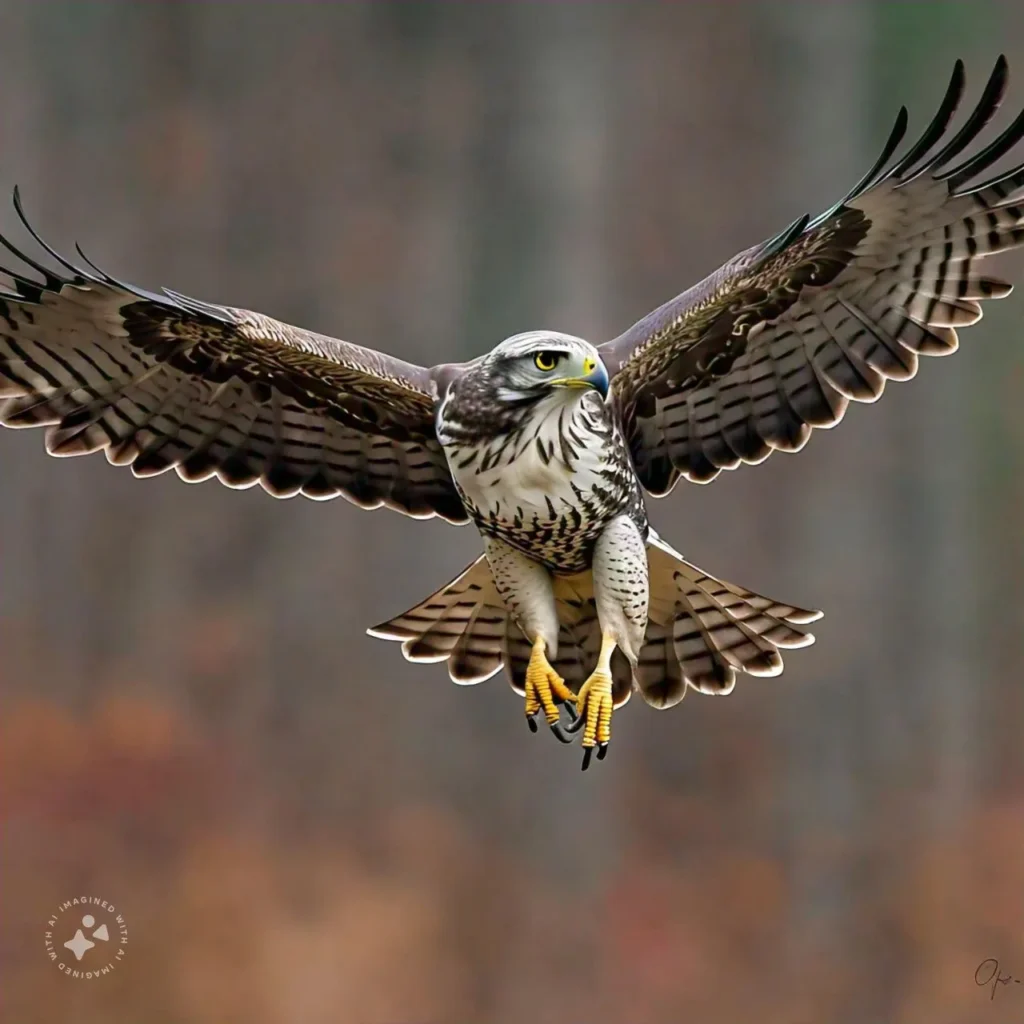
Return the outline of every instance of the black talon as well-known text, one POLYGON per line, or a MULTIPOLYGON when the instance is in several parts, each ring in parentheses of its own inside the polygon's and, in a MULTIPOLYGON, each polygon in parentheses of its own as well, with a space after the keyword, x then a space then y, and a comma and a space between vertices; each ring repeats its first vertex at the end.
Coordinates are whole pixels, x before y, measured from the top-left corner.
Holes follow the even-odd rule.
POLYGON ((570 723, 566 727, 566 731, 570 733, 574 733, 580 730, 585 725, 585 716, 581 714, 572 719, 570 723))
POLYGON ((536 722, 534 716, 530 715, 526 715, 526 720, 529 728, 532 733, 536 733, 538 731, 538 727, 536 722))
POLYGON ((584 750, 583 759, 581 768, 582 772, 588 769, 593 751, 594 747, 586 747, 584 750))
POLYGON ((568 737, 563 732, 559 722, 555 722, 550 727, 553 735, 561 742, 565 744, 571 744, 573 741, 572 737, 568 737))
POLYGON ((597 758, 599 761, 603 760, 606 756, 608 749, 608 744, 604 743, 606 744, 602 744, 598 747, 597 758))

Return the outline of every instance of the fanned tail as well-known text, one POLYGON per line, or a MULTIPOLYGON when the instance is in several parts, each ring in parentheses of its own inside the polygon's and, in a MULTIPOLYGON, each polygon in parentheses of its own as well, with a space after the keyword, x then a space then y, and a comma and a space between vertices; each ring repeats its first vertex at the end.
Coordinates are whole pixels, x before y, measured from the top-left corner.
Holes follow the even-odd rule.
MULTIPOLYGON (((474 684, 490 678, 504 665, 509 683, 521 695, 532 647, 514 619, 507 614, 494 586, 486 556, 481 556, 457 577, 410 610, 366 632, 373 636, 402 642, 403 655, 410 661, 428 663, 446 661, 449 675, 458 684, 474 684)), ((555 578, 555 591, 560 625, 559 648, 550 658, 552 666, 574 690, 578 690, 595 666, 601 641, 590 572, 567 578, 555 578)), ((612 661, 615 706, 627 702, 632 688, 632 674, 627 659, 617 651, 612 661)))
MULTIPOLYGON (((707 694, 727 694, 734 688, 738 672, 761 677, 778 675, 783 667, 780 650, 808 646, 815 638, 804 627, 822 614, 768 598, 705 574, 653 534, 648 542, 650 581, 650 621, 635 673, 619 650, 612 659, 613 696, 616 707, 626 703, 634 686, 653 707, 668 708, 681 701, 688 686, 707 694)), ((367 631, 373 636, 402 642, 403 655, 412 662, 446 662, 450 677, 459 684, 474 684, 490 678, 504 666, 511 687, 521 694, 532 647, 515 621, 508 615, 494 586, 486 556, 481 556, 453 580, 407 612, 367 631)), ((601 639, 590 571, 571 577, 555 577, 555 591, 560 627, 558 652, 549 658, 553 667, 576 692, 595 668, 601 639)))
POLYGON ((759 676, 776 676, 784 669, 780 649, 799 648, 813 643, 815 637, 802 627, 820 618, 822 613, 774 600, 712 577, 687 561, 653 534, 648 543, 651 596, 649 626, 636 671, 636 683, 648 704, 660 708, 671 707, 685 696, 687 685, 703 693, 726 694, 733 690, 738 672, 759 676))

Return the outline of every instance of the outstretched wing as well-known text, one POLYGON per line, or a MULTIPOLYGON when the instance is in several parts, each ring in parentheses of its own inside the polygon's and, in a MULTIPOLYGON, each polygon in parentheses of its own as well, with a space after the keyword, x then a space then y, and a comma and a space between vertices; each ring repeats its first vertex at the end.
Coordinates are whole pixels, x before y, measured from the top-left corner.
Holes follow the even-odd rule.
POLYGON ((15 206, 26 227, 62 269, 59 273, 25 255, 1 235, 0 242, 25 266, 7 271, 0 293, 0 423, 9 427, 46 427, 46 448, 53 455, 79 455, 103 449, 112 465, 130 465, 139 478, 173 470, 190 483, 214 477, 237 489, 258 484, 280 498, 301 493, 320 500, 342 495, 366 509, 385 505, 417 517, 439 515, 456 524, 468 520, 433 428, 435 386, 430 371, 374 351, 302 330, 250 311, 203 303, 168 290, 158 295, 118 282, 91 264, 79 250, 89 269, 77 268, 48 247, 26 222, 15 190, 15 206))
POLYGON ((679 476, 706 483, 723 470, 760 462, 774 450, 797 451, 806 443, 813 427, 830 427, 841 419, 850 400, 871 402, 881 395, 886 379, 905 380, 916 374, 919 355, 948 355, 958 347, 956 330, 981 318, 980 300, 1008 295, 1011 285, 977 272, 979 258, 1024 245, 1024 207, 1011 202, 1024 185, 1024 164, 979 183, 976 179, 1024 138, 1024 113, 978 154, 946 169, 980 133, 998 108, 1007 82, 1007 63, 1001 56, 977 105, 960 130, 938 149, 963 93, 964 69, 958 60, 940 109, 919 140, 894 165, 889 163, 905 132, 907 116, 903 108, 885 149, 873 168, 841 202, 814 220, 803 217, 777 236, 738 255, 710 277, 643 318, 620 337, 602 346, 639 477, 652 493, 667 494, 679 476))

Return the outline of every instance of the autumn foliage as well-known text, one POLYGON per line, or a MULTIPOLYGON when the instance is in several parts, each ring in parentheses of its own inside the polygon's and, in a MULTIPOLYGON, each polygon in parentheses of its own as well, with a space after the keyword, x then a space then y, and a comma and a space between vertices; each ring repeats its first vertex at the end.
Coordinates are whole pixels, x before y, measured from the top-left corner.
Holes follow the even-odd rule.
MULTIPOLYGON (((172 708, 113 694, 78 716, 47 702, 21 701, 6 707, 0 721, 0 790, 3 817, 5 1018, 12 1021, 274 1023, 285 1021, 390 1024, 487 1020, 628 1022, 720 1021, 817 1022, 888 1006, 890 1024, 996 1020, 987 992, 973 984, 973 970, 983 957, 998 955, 1007 970, 1024 959, 1024 798, 1008 794, 977 808, 952 839, 923 842, 881 828, 888 841, 860 844, 819 836, 799 837, 822 871, 838 872, 859 888, 856 917, 833 922, 854 935, 830 933, 828 920, 814 944, 793 945, 794 884, 783 856, 714 840, 728 825, 713 810, 649 790, 642 816, 657 810, 657 832, 640 828, 597 895, 531 878, 529 866, 474 834, 473 825, 440 806, 405 806, 356 823, 353 832, 282 828, 275 804, 274 765, 256 766, 172 708), (50 907, 79 891, 118 900, 130 926, 129 954, 116 975, 86 983, 61 977, 43 954, 42 930, 50 907)), ((1010 986, 996 993, 1006 1015, 1024 994, 1010 986)))

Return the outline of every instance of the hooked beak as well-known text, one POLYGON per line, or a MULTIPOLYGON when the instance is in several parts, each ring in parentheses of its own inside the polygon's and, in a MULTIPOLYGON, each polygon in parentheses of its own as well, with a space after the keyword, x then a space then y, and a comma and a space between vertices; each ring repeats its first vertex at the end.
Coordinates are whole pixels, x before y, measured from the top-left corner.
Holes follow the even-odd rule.
POLYGON ((592 388, 598 391, 602 398, 606 398, 609 388, 609 376, 603 364, 598 360, 588 357, 583 363, 584 375, 577 377, 570 377, 549 381, 552 386, 568 388, 592 388))

